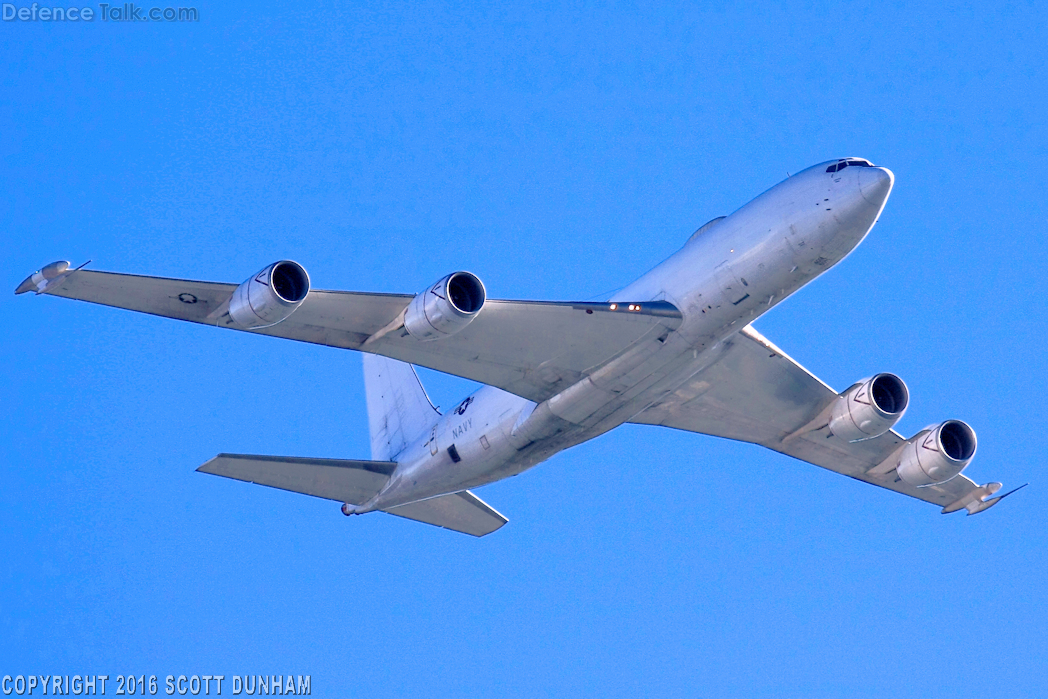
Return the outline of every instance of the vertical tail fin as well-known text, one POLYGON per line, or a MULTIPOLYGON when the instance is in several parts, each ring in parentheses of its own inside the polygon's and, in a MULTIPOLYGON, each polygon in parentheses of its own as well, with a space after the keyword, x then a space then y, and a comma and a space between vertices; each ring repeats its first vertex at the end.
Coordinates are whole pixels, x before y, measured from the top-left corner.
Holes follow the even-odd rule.
POLYGON ((368 353, 363 356, 366 397, 371 443, 372 460, 395 461, 395 457, 410 443, 432 427, 440 416, 426 394, 412 366, 407 363, 368 353))

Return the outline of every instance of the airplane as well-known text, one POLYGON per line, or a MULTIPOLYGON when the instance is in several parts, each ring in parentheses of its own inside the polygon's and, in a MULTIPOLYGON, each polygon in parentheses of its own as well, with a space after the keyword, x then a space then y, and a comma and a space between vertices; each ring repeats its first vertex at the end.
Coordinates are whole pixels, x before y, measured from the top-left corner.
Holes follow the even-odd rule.
POLYGON ((981 513, 1001 500, 999 482, 978 485, 962 474, 976 452, 976 433, 967 423, 953 418, 927 427, 908 439, 892 429, 908 407, 909 392, 903 380, 890 373, 875 374, 837 393, 752 327, 753 321, 846 257, 874 227, 895 184, 892 171, 853 156, 820 163, 785 179, 728 216, 717 217, 699 228, 678 251, 604 302, 549 302, 488 299, 483 281, 465 270, 449 274, 416 295, 314 290, 305 268, 289 259, 272 263, 239 285, 92 271, 57 261, 30 275, 15 291, 64 297, 183 320, 362 352, 372 459, 362 460, 219 454, 197 471, 337 501, 346 516, 380 511, 481 537, 509 521, 469 490, 510 477, 625 423, 655 425, 753 443, 841 474, 937 505, 943 512, 981 513), (411 365, 426 367, 486 384, 443 415, 431 404, 411 365))

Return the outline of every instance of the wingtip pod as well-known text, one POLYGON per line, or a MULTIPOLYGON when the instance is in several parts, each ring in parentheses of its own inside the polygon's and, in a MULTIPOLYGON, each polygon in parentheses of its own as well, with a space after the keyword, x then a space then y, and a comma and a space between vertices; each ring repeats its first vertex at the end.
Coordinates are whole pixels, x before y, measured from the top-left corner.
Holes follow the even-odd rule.
POLYGON ((1003 484, 995 482, 976 488, 958 500, 943 508, 942 514, 948 514, 963 508, 967 509, 969 516, 985 511, 1007 497, 1026 487, 1028 482, 1000 496, 991 498, 989 497, 1000 490, 1003 484))
POLYGON ((70 264, 68 261, 57 261, 43 267, 39 270, 28 276, 15 290, 16 295, 22 294, 31 291, 36 291, 38 294, 43 292, 51 282, 57 279, 65 274, 69 268, 70 264))
POLYGON ((1002 484, 998 482, 992 482, 976 488, 970 491, 954 502, 944 507, 940 513, 949 514, 967 508, 969 516, 987 510, 1001 500, 1005 496, 990 498, 1001 489, 1002 484))

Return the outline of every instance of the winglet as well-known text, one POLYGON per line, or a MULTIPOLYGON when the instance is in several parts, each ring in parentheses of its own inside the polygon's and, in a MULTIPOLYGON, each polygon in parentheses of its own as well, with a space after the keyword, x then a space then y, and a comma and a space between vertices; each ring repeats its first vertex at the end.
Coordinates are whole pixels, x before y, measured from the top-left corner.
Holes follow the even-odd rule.
POLYGON ((57 261, 43 267, 29 276, 15 289, 16 296, 33 290, 37 294, 44 293, 50 285, 57 283, 89 264, 89 260, 73 270, 69 270, 70 263, 66 261, 57 261))

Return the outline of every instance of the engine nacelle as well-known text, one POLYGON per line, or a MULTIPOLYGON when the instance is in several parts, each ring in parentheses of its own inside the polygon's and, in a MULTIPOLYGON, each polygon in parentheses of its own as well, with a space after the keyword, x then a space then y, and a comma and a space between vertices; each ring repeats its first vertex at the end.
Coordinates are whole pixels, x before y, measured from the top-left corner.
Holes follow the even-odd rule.
POLYGON ((908 405, 908 390, 904 382, 897 376, 887 373, 883 373, 859 382, 842 394, 833 405, 829 426, 830 431, 835 435, 849 442, 862 440, 880 436, 889 430, 902 416, 908 405))
POLYGON ((486 300, 486 290, 479 278, 468 272, 461 271, 446 276, 418 295, 413 299, 406 310, 404 325, 409 334, 419 340, 431 340, 446 337, 461 331, 479 314, 486 300))
POLYGON ((293 261, 283 260, 270 265, 237 287, 229 301, 229 314, 238 327, 246 329, 256 329, 272 326, 286 319, 302 304, 310 289, 310 281, 308 275, 302 266, 293 261))
POLYGON ((911 485, 918 486, 930 485, 946 481, 961 473, 971 460, 975 453, 977 444, 975 432, 966 423, 956 420, 949 420, 942 423, 928 427, 906 442, 899 457, 897 472, 900 478, 911 485))

